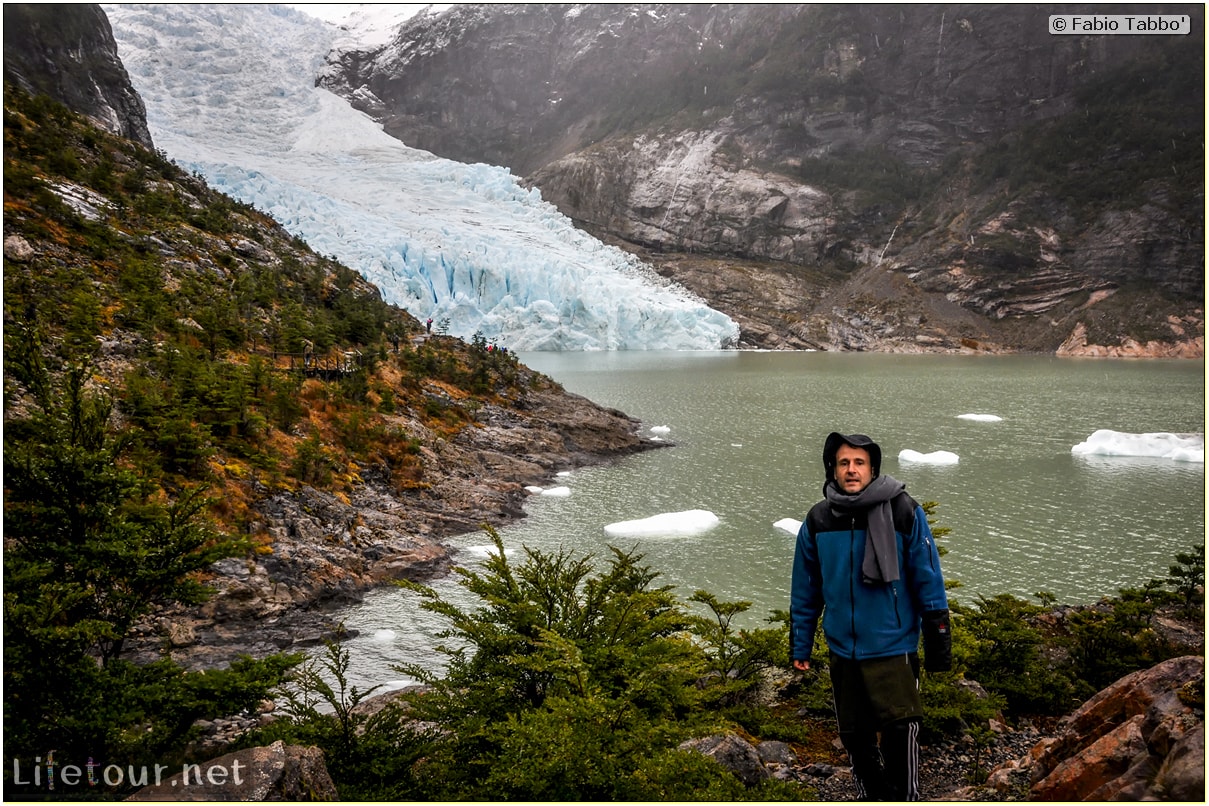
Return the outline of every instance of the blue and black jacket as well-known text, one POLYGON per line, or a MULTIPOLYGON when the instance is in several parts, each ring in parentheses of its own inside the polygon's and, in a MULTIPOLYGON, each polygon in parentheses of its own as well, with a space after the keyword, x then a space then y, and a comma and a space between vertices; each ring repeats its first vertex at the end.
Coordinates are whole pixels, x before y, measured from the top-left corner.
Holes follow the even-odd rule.
POLYGON ((862 580, 861 568, 866 546, 866 513, 836 513, 826 500, 813 507, 798 532, 791 587, 790 651, 793 660, 810 660, 816 628, 821 614, 828 648, 841 658, 864 660, 918 652, 923 614, 948 609, 947 599, 937 548, 923 509, 904 491, 891 501, 901 578, 891 583, 867 583, 862 580))

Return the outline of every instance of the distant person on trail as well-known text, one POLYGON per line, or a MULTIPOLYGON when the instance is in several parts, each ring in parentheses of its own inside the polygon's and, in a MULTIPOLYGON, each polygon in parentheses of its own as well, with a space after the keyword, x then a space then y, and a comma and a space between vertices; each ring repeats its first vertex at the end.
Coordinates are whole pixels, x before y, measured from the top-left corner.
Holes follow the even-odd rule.
POLYGON ((790 655, 794 669, 808 672, 820 616, 829 653, 829 667, 840 738, 848 755, 860 799, 918 801, 919 729, 922 718, 919 679, 921 630, 924 638, 924 669, 930 673, 951 668, 951 643, 947 597, 937 549, 924 510, 895 478, 881 475, 881 447, 866 435, 833 432, 826 439, 822 455, 825 470, 824 499, 810 510, 798 533, 792 571, 790 606, 790 655))
POLYGON ((304 369, 309 369, 311 363, 313 359, 314 351, 314 345, 310 340, 302 339, 303 349, 304 369))
POLYGON ((432 325, 433 321, 432 318, 428 318, 426 322, 426 329, 428 334, 431 334, 432 325))

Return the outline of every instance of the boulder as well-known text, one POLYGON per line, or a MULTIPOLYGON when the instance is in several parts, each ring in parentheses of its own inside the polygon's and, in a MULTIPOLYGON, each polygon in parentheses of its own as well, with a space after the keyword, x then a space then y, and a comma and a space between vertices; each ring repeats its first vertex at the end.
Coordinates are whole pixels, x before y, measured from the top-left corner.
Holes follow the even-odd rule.
POLYGON ((1200 656, 1185 656, 1165 661, 1149 669, 1128 675, 1091 698, 1064 722, 1058 733, 1035 747, 1032 753, 1030 799, 1042 801, 1205 799, 1205 782, 1203 689, 1205 660, 1200 656), (1197 686, 1202 693, 1198 696, 1186 696, 1197 686))
POLYGON ((267 747, 255 747, 228 754, 200 764, 185 764, 181 772, 168 779, 139 790, 125 800, 139 802, 176 801, 336 801, 339 796, 326 768, 322 751, 315 747, 287 746, 279 741, 267 747))
POLYGON ((706 737, 683 742, 678 749, 695 751, 713 759, 735 775, 747 786, 753 786, 770 777, 770 771, 763 765, 760 755, 755 747, 747 741, 733 733, 706 737))

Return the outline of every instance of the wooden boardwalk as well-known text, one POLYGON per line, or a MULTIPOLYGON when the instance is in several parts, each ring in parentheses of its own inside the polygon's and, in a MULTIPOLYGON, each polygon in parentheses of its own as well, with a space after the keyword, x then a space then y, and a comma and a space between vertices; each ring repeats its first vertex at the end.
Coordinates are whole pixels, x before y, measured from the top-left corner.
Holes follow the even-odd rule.
POLYGON ((316 354, 310 351, 298 352, 265 351, 252 349, 249 354, 267 359, 274 371, 289 372, 299 372, 308 377, 316 377, 327 380, 336 379, 355 372, 364 366, 363 354, 357 350, 345 351, 338 353, 316 354))

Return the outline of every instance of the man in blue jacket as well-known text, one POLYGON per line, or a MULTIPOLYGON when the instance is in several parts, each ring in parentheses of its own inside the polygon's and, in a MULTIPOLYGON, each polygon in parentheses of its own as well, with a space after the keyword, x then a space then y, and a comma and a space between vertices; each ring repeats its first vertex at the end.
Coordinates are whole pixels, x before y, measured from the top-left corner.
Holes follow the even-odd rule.
POLYGON ((866 435, 831 433, 825 441, 823 456, 826 478, 823 500, 811 509, 798 533, 792 574, 790 648, 794 669, 809 670, 817 623, 822 618, 840 737, 849 756, 860 799, 918 800, 919 733, 922 710, 919 692, 919 645, 922 630, 925 642, 924 669, 944 672, 951 664, 948 604, 938 553, 924 510, 906 493, 904 483, 880 474, 881 447, 866 435))

